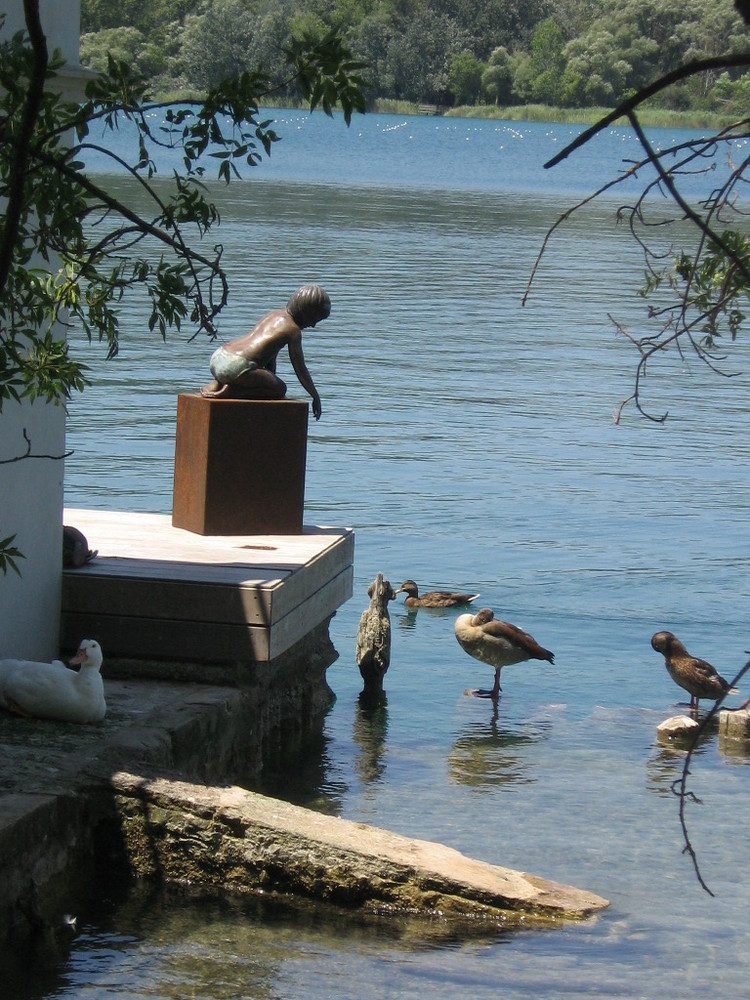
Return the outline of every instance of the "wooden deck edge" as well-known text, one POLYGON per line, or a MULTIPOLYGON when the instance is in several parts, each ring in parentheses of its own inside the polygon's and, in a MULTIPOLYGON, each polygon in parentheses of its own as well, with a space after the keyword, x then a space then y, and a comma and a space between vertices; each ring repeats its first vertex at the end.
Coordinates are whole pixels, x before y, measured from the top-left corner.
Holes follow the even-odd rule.
POLYGON ((63 649, 75 650, 82 638, 94 638, 100 641, 105 655, 105 674, 107 657, 117 658, 182 660, 195 663, 265 663, 280 656, 334 613, 352 594, 354 568, 348 567, 273 627, 200 620, 169 620, 158 617, 103 613, 94 609, 87 611, 63 611, 61 617, 61 644, 63 649))
POLYGON ((168 620, 200 620, 265 626, 272 625, 304 603, 316 589, 326 584, 342 570, 353 565, 354 537, 352 532, 343 529, 325 548, 304 562, 280 570, 277 566, 246 563, 248 579, 237 579, 235 569, 243 565, 238 562, 234 566, 186 561, 176 551, 174 561, 101 556, 95 561, 79 569, 68 569, 63 572, 62 605, 64 612, 72 614, 93 611, 139 617, 144 607, 148 608, 148 616, 168 620), (250 572, 254 567, 257 579, 250 578, 250 572))
POLYGON ((566 921, 586 919, 610 904, 592 893, 521 872, 473 860, 444 845, 399 836, 384 830, 322 814, 234 787, 218 788, 161 779, 150 779, 121 772, 111 778, 117 816, 130 866, 137 873, 170 881, 217 886, 236 891, 289 893, 366 911, 494 921, 503 926, 556 926, 566 921))

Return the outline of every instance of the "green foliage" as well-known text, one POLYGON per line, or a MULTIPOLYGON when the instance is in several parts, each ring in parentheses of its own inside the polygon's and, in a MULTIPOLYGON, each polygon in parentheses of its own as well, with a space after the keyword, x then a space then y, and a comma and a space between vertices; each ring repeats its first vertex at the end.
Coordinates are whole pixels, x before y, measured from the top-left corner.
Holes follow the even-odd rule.
POLYGON ((218 85, 226 78, 240 74, 258 63, 258 53, 255 40, 260 31, 260 19, 248 9, 243 0, 216 0, 202 16, 191 16, 187 18, 181 36, 180 65, 186 79, 191 86, 204 90, 218 85))
POLYGON ((447 14, 426 8, 405 23, 402 32, 394 35, 389 47, 387 59, 388 80, 394 96, 416 102, 441 104, 446 103, 449 90, 448 72, 452 57, 467 48, 469 36, 468 32, 462 31, 447 14))
MULTIPOLYGON (((491 103, 543 102, 578 108, 604 103, 611 106, 652 79, 689 60, 743 49, 748 33, 731 0, 533 0, 327 0, 115 0, 82 0, 83 63, 102 69, 105 46, 145 74, 162 93, 201 91, 227 76, 264 66, 271 79, 283 79, 283 51, 290 37, 323 38, 332 28, 341 31, 355 59, 368 63, 367 101, 388 99, 432 103, 475 101, 459 56, 466 52, 490 72, 479 90, 491 103), (489 59, 501 47, 509 54, 510 88, 504 70, 492 68, 489 59)), ((717 89, 719 74, 709 73, 665 91, 659 99, 664 108, 722 110, 742 99, 739 91, 727 98, 727 86, 717 89)), ((299 90, 291 84, 276 89, 275 98, 295 103, 301 99, 299 90)), ((732 86, 741 74, 730 74, 732 86)))
POLYGON ((305 99, 313 109, 319 105, 329 117, 336 106, 340 107, 348 125, 354 111, 365 112, 365 103, 362 89, 366 81, 357 73, 366 64, 353 58, 336 30, 332 30, 318 41, 305 32, 300 38, 292 39, 285 52, 293 69, 294 77, 305 99))
POLYGON ((453 55, 450 61, 448 75, 448 87, 454 98, 454 103, 469 104, 475 103, 481 91, 483 74, 485 67, 472 53, 465 50, 453 55))
POLYGON ((12 535, 0 540, 0 571, 3 575, 7 575, 8 568, 12 570, 18 575, 21 575, 17 560, 25 557, 21 551, 13 544, 16 536, 12 535))
POLYGON ((683 327, 696 331, 695 337, 701 349, 710 352, 717 348, 725 323, 731 339, 735 340, 745 316, 744 305, 750 297, 750 284, 737 263, 750 264, 750 238, 736 230, 726 229, 720 233, 723 246, 710 241, 699 256, 682 252, 674 257, 671 268, 647 273, 641 293, 644 297, 651 297, 664 283, 677 294, 678 307, 673 310, 673 316, 669 325, 675 329, 683 327))
MULTIPOLYGON (((330 115, 334 106, 341 107, 348 125, 353 112, 365 110, 359 66, 335 30, 318 39, 290 39, 286 52, 286 78, 273 83, 262 70, 245 70, 210 87, 203 100, 165 111, 149 99, 145 83, 126 61, 108 52, 106 69, 88 83, 83 104, 66 102, 56 93, 54 78, 64 65, 57 54, 40 67, 21 35, 0 45, 0 129, 6 140, 0 148, 0 196, 9 207, 0 225, 0 404, 25 398, 63 401, 87 384, 86 367, 69 356, 64 327, 76 323, 89 337, 106 343, 110 358, 118 352, 121 302, 130 288, 143 288, 152 303, 148 326, 165 338, 170 328, 179 329, 186 320, 213 337, 215 318, 226 302, 228 289, 219 247, 204 254, 194 237, 204 237, 220 219, 202 182, 212 164, 218 177, 229 182, 242 164, 256 166, 278 138, 259 113, 259 100, 279 86, 294 85, 312 109, 319 106, 330 115), (82 170, 81 155, 94 150, 113 157, 105 135, 128 122, 135 134, 130 160, 120 163, 145 195, 147 208, 137 211, 105 190, 82 170), (170 190, 154 187, 155 155, 161 146, 182 152, 182 170, 175 173, 170 190), (36 83, 43 84, 34 116, 29 115, 29 94, 37 92, 36 83)), ((10 542, 6 538, 0 565, 14 565, 10 542)))
POLYGON ((168 49, 147 39, 136 27, 122 26, 82 35, 80 42, 80 56, 82 64, 97 72, 106 72, 109 55, 120 61, 126 61, 130 66, 134 73, 145 78, 156 77, 167 69, 168 49))
POLYGON ((561 29, 554 19, 548 18, 538 24, 534 32, 532 42, 531 61, 532 83, 531 88, 533 100, 553 105, 560 105, 560 81, 565 65, 565 59, 563 55, 563 37, 561 29))
POLYGON ((486 67, 483 72, 481 82, 483 96, 495 105, 506 104, 510 103, 513 77, 509 53, 506 48, 500 46, 493 51, 486 67))

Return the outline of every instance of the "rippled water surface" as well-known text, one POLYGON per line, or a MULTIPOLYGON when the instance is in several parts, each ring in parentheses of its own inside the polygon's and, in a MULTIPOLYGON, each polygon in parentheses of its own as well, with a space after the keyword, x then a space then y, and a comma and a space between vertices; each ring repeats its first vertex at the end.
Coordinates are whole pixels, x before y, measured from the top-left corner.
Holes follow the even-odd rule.
MULTIPOLYGON (((323 418, 310 429, 305 520, 356 529, 355 595, 337 614, 330 631, 340 657, 328 674, 337 699, 319 739, 269 770, 265 790, 351 818, 450 845, 472 856, 577 885, 609 898, 612 906, 593 922, 552 931, 456 936, 419 924, 346 918, 330 911, 137 892, 82 919, 67 962, 31 988, 48 997, 411 997, 433 988, 439 997, 745 996, 750 968, 746 939, 748 836, 747 757, 711 735, 697 752, 690 784, 704 802, 687 808, 691 834, 713 898, 701 891, 684 855, 672 784, 683 756, 656 743, 656 727, 682 700, 648 641, 656 629, 669 628, 731 678, 746 660, 749 546, 747 375, 722 380, 692 360, 666 359, 653 367, 644 389, 648 405, 671 416, 662 426, 628 412, 618 426, 612 414, 631 390, 636 352, 613 328, 607 314, 638 329, 644 305, 635 295, 643 269, 627 234, 614 226, 615 201, 594 204, 557 231, 526 307, 520 302, 546 230, 559 213, 634 152, 629 132, 614 132, 558 175, 540 167, 574 133, 568 128, 373 116, 344 124, 289 114, 278 121, 284 140, 255 178, 218 192, 232 297, 220 334, 235 337, 305 280, 324 283, 333 301, 332 317, 305 335, 306 358, 323 400, 323 418), (369 583, 380 570, 391 580, 481 591, 481 604, 530 631, 556 654, 554 665, 534 663, 506 669, 500 705, 464 696, 465 688, 490 683, 490 669, 466 656, 453 638, 454 612, 406 612, 392 604, 393 640, 386 706, 374 714, 361 710, 353 641, 369 583)), ((173 334, 165 346, 146 332, 142 306, 127 311, 120 357, 105 365, 98 346, 82 346, 95 384, 70 406, 66 504, 169 512, 177 393, 205 383, 210 345, 173 334)), ((741 347, 726 367, 747 372, 747 351, 741 347)), ((284 359, 291 395, 304 395, 284 359)))

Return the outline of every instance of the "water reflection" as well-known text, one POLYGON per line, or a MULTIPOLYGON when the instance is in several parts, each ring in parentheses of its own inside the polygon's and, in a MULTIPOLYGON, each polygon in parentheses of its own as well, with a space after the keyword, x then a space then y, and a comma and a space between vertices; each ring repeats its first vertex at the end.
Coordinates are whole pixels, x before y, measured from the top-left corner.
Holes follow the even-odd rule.
MULTIPOLYGON (((684 740, 674 740, 667 744, 657 744, 647 762, 647 789, 659 795, 672 795, 674 782, 680 779, 686 755, 693 741, 692 734, 684 740)), ((705 730, 700 736, 693 752, 693 757, 697 759, 706 754, 714 740, 715 734, 705 730)))
POLYGON ((733 763, 743 764, 750 763, 750 740, 746 739, 741 739, 727 736, 720 732, 718 739, 718 753, 733 763))
POLYGON ((250 779, 247 787, 262 794, 278 798, 332 815, 340 815, 342 806, 342 801, 348 790, 347 784, 339 779, 328 752, 330 737, 323 731, 314 731, 292 739, 288 739, 267 755, 259 781, 250 779))
MULTIPOLYGON (((321 962, 333 963, 343 983, 354 962, 385 953, 393 963, 408 960, 408 955, 462 943, 468 940, 490 944, 498 941, 506 932, 478 921, 458 923, 401 916, 373 916, 300 900, 215 894, 190 887, 160 887, 138 882, 96 916, 96 925, 84 925, 73 951, 47 996, 51 998, 69 996, 87 1000, 107 995, 134 996, 133 984, 140 984, 138 995, 157 997, 209 997, 213 1000, 246 997, 257 999, 307 995, 306 977, 316 977, 321 962)), ((11 984, 14 1000, 31 1000, 21 980, 11 984)), ((354 995, 343 989, 337 995, 354 995)))
POLYGON ((359 749, 354 758, 355 771, 365 786, 381 781, 386 771, 385 755, 388 720, 387 695, 383 692, 378 692, 376 697, 363 692, 359 696, 355 712, 353 727, 353 741, 359 749))
POLYGON ((396 624, 398 628, 406 630, 413 629, 416 627, 418 610, 414 609, 402 614, 391 614, 392 619, 396 624))
POLYGON ((493 703, 493 714, 489 722, 474 723, 461 735, 454 740, 449 756, 448 766, 450 779, 457 784, 479 788, 514 783, 531 783, 534 779, 530 771, 527 749, 548 737, 551 731, 551 723, 543 719, 514 726, 505 722, 498 724, 498 705, 493 703))

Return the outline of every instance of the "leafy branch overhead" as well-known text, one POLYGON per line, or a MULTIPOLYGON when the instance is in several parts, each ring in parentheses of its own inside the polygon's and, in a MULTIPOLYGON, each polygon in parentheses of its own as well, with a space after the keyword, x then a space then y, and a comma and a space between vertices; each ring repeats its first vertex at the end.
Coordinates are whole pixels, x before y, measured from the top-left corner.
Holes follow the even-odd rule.
POLYGON ((278 137, 260 111, 260 100, 294 80, 312 110, 318 106, 329 115, 339 106, 348 125, 354 111, 365 111, 360 68, 335 31, 318 40, 307 34, 291 41, 286 51, 288 75, 275 83, 261 69, 246 71, 211 88, 202 99, 172 108, 150 99, 145 84, 124 61, 109 57, 107 71, 89 81, 83 104, 68 102, 56 93, 55 78, 64 64, 58 53, 48 54, 38 18, 38 3, 26 1, 32 15, 27 38, 20 34, 0 44, 0 197, 8 200, 5 218, 0 224, 0 404, 24 398, 63 401, 87 383, 86 366, 69 356, 64 334, 65 325, 79 325, 89 338, 106 342, 110 358, 117 353, 120 333, 119 309, 126 293, 137 285, 150 297, 149 327, 164 337, 170 328, 180 329, 186 320, 213 338, 215 321, 229 294, 220 245, 207 246, 207 236, 220 220, 205 183, 211 176, 228 182, 269 155, 278 137), (84 170, 83 157, 94 152, 110 158, 132 182, 128 194, 114 194, 84 170), (128 127, 134 133, 132 154, 127 160, 114 153, 106 134, 128 127), (156 178, 158 152, 168 148, 182 163, 167 183, 156 178))
MULTIPOLYGON (((617 420, 628 403, 632 402, 641 414, 662 423, 668 413, 652 413, 644 402, 644 381, 651 363, 671 348, 684 358, 691 353, 719 374, 731 376, 724 368, 728 347, 742 329, 750 296, 750 239, 746 233, 747 210, 741 198, 750 175, 750 156, 736 156, 750 137, 750 117, 744 116, 712 134, 691 138, 664 150, 656 149, 641 125, 638 112, 646 99, 682 80, 719 69, 747 70, 750 65, 750 53, 746 52, 687 63, 634 94, 584 132, 544 166, 553 167, 592 139, 599 131, 623 117, 633 128, 644 155, 579 203, 564 213, 548 231, 524 297, 526 302, 537 268, 555 230, 582 206, 629 179, 647 176, 634 202, 618 209, 617 221, 625 221, 642 252, 645 274, 641 295, 648 300, 647 317, 648 332, 634 333, 611 316, 614 326, 638 351, 633 392, 618 409, 617 420), (704 196, 696 201, 683 195, 683 178, 702 177, 706 180, 704 196), (717 164, 728 164, 722 180, 717 181, 717 164)), ((750 18, 747 5, 735 4, 746 23, 750 18)))
MULTIPOLYGON (((61 403, 87 384, 87 366, 69 355, 65 327, 79 326, 89 338, 106 342, 109 358, 117 354, 120 332, 119 308, 128 292, 137 287, 150 298, 149 328, 162 336, 190 321, 196 334, 215 336, 215 321, 230 294, 219 245, 205 247, 211 230, 221 220, 204 182, 212 175, 226 182, 240 175, 239 165, 257 166, 279 138, 260 112, 260 100, 292 82, 312 110, 320 106, 329 116, 338 105, 349 125, 353 111, 365 111, 361 69, 335 30, 319 39, 303 32, 286 49, 286 76, 276 82, 260 68, 225 79, 208 90, 203 99, 172 108, 150 99, 144 80, 124 61, 108 55, 107 70, 89 81, 82 105, 61 98, 55 79, 64 65, 59 53, 49 54, 39 14, 39 0, 24 0, 27 31, 0 43, 0 195, 6 210, 0 224, 0 406, 25 399, 61 403), (84 156, 95 152, 109 158, 132 183, 115 195, 84 170, 84 156), (167 148, 182 161, 168 182, 157 179, 156 155, 167 148), (132 154, 125 159, 114 152, 107 136, 126 127, 133 133, 132 154)), ((0 572, 17 571, 21 554, 10 535, 0 539, 0 572)), ((27 450, 1 464, 42 456, 33 455, 27 438, 27 450)))

